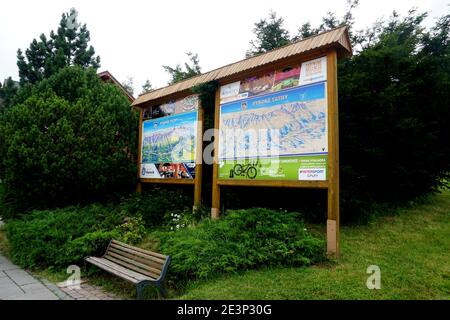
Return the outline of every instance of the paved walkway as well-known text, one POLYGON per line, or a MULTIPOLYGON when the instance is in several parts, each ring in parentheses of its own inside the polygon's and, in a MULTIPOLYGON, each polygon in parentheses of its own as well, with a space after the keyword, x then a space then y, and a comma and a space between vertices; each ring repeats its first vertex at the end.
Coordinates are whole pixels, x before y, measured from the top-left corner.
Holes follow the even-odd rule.
MULTIPOLYGON (((41 280, 37 279, 19 267, 15 265, 8 259, 0 253, 0 300, 118 300, 120 298, 111 293, 107 293, 99 287, 84 282, 78 287, 69 287, 61 283, 56 285, 43 279, 41 280)), ((0 217, 0 227, 3 223, 0 217)))
POLYGON ((72 298, 76 300, 120 300, 120 298, 113 294, 105 291, 101 288, 97 286, 90 284, 87 282, 82 281, 78 287, 74 286, 68 286, 63 283, 58 284, 59 288, 65 293, 72 298))
POLYGON ((10 262, 7 258, 0 254, 0 300, 52 300, 69 299, 69 296, 64 293, 54 285, 48 282, 42 282, 32 276, 27 272, 10 262))
MULTIPOLYGON (((46 281, 42 282, 12 263, 11 261, 1 254, 0 255, 0 300, 49 300, 70 299, 70 297, 63 292, 56 286, 46 281)), ((4 225, 0 217, 0 219, 0 226, 4 225)))

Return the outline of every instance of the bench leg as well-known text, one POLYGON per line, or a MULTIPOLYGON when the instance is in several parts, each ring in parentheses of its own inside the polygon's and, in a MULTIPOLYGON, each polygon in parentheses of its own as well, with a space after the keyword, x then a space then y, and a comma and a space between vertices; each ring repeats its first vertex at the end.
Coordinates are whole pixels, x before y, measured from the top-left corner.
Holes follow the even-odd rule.
POLYGON ((167 298, 167 291, 163 283, 162 284, 158 284, 157 287, 159 292, 163 298, 167 298))
POLYGON ((138 300, 142 300, 143 298, 143 290, 145 286, 146 285, 140 284, 139 284, 136 286, 137 298, 138 300))
POLYGON ((137 284, 136 289, 137 295, 137 299, 142 300, 143 298, 143 291, 146 286, 150 284, 155 285, 158 290, 159 294, 164 298, 167 298, 168 294, 167 295, 167 291, 164 285, 164 283, 156 282, 145 282, 137 284))

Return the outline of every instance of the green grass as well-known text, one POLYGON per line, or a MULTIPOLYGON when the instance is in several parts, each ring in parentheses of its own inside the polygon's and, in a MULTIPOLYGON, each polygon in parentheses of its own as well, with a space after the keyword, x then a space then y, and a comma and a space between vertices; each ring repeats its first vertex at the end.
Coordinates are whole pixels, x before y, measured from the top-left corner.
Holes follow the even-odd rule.
POLYGON ((0 227, 0 253, 1 253, 6 256, 9 257, 9 252, 10 248, 9 247, 9 243, 6 236, 5 226, 3 225, 1 226, 0 227))
POLYGON ((367 226, 345 226, 341 228, 341 258, 338 264, 332 262, 308 268, 286 268, 257 270, 215 280, 194 282, 189 285, 181 299, 450 299, 450 193, 447 192, 430 197, 426 203, 399 210, 396 215, 383 217, 367 226), (369 290, 366 286, 367 277, 366 270, 369 265, 378 265, 381 270, 381 290, 369 290))
MULTIPOLYGON (((250 271, 241 274, 204 281, 193 281, 187 284, 185 288, 175 288, 172 283, 168 294, 175 299, 446 299, 450 299, 450 192, 430 196, 423 204, 413 204, 406 208, 400 210, 394 215, 385 216, 377 219, 368 225, 360 226, 341 226, 341 258, 338 263, 331 261, 327 263, 307 268, 281 268, 250 271), (378 265, 381 270, 381 290, 369 290, 366 286, 367 277, 366 270, 369 265, 378 265)), ((104 272, 96 272, 87 276, 90 282, 125 299, 135 299, 135 286, 104 272)), ((66 279, 67 275, 49 270, 34 270, 37 275, 55 282, 59 282, 66 279)), ((4 231, 0 227, 0 251, 7 254, 8 244, 4 231)), ((138 246, 151 249, 155 246, 155 239, 147 238, 138 246)), ((311 229, 319 236, 324 236, 324 225, 311 225, 311 229)), ((154 299, 158 297, 154 289, 150 286, 146 297, 154 299)))

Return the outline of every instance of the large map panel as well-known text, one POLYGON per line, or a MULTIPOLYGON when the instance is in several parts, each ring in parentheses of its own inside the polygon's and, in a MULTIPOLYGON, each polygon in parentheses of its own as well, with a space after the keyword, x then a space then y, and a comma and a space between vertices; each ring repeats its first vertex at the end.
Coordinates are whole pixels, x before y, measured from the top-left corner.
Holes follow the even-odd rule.
POLYGON ((221 92, 219 143, 219 179, 297 180, 327 180, 328 146, 326 80, 326 57, 304 63, 300 66, 276 71, 259 77, 254 77, 222 87, 221 92))
POLYGON ((195 176, 195 160, 197 133, 198 110, 186 112, 144 121, 142 131, 142 140, 141 153, 142 157, 141 166, 141 178, 162 178, 193 179, 195 176))

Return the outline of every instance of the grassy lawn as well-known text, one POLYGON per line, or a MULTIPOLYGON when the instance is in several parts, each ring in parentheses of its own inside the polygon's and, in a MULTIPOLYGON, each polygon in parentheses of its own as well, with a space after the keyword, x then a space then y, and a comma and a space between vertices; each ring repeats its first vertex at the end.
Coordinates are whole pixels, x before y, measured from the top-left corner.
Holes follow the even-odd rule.
POLYGON ((384 217, 367 226, 345 226, 341 228, 341 258, 338 264, 331 263, 307 268, 286 268, 252 271, 237 275, 210 281, 192 282, 180 299, 450 299, 450 192, 433 196, 424 204, 401 210, 394 216, 384 217), (378 265, 381 270, 381 290, 369 290, 366 286, 367 277, 366 270, 369 265, 378 265))
MULTIPOLYGON (((366 226, 342 226, 341 231, 341 258, 339 263, 332 262, 307 268, 289 268, 267 269, 245 272, 241 274, 204 281, 192 281, 184 288, 170 289, 169 293, 172 298, 187 299, 450 299, 450 191, 432 196, 424 203, 400 210, 395 215, 383 217, 366 226), (366 270, 369 265, 378 265, 381 270, 381 290, 369 290, 366 286, 367 275, 366 270)), ((135 288, 130 284, 104 272, 100 272, 89 276, 89 281, 126 299, 135 299, 135 288)), ((62 272, 57 273, 47 270, 33 271, 39 276, 58 283, 68 276, 62 272)), ((4 231, 0 229, 0 251, 8 254, 8 243, 4 231)), ((324 225, 312 225, 312 229, 323 236, 324 225)), ((151 248, 154 244, 147 238, 139 247, 151 248)), ((157 298, 156 292, 149 286, 148 298, 157 298)))

